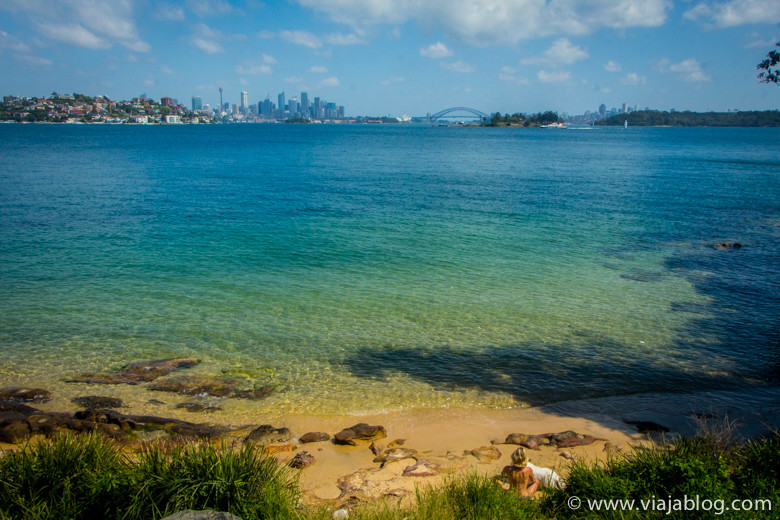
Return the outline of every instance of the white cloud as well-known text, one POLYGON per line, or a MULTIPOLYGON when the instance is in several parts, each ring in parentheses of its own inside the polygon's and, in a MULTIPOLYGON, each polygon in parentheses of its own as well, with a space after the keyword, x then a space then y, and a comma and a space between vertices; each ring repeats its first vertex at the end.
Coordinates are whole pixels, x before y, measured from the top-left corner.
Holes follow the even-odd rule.
POLYGON ((78 24, 62 25, 46 23, 41 23, 37 26, 39 31, 48 38, 79 47, 94 49, 107 49, 111 47, 111 43, 105 39, 98 36, 82 26, 78 24))
POLYGON ((389 86, 394 84, 401 83, 405 81, 405 77, 393 77, 381 81, 380 84, 384 86, 389 86))
POLYGON ((691 58, 678 63, 673 63, 667 58, 663 58, 655 64, 656 70, 660 73, 664 73, 671 72, 677 74, 682 81, 691 82, 706 82, 712 79, 705 74, 700 63, 695 59, 691 58))
POLYGON ((625 85, 638 85, 647 83, 646 77, 638 75, 637 73, 632 72, 626 74, 626 76, 621 79, 621 83, 625 85))
POLYGON ((52 60, 35 56, 28 54, 16 54, 15 57, 17 60, 33 66, 49 66, 53 64, 52 60))
POLYGON ((153 14, 153 17, 158 20, 177 21, 183 21, 185 18, 185 14, 183 8, 177 5, 166 3, 160 3, 155 6, 153 14))
POLYGON ((240 65, 236 66, 235 70, 237 74, 246 75, 273 74, 272 68, 267 64, 260 64, 256 63, 254 64, 240 65))
POLYGON ((702 2, 685 12, 684 16, 689 19, 718 27, 727 27, 755 23, 780 23, 780 3, 776 0, 732 0, 725 2, 702 2))
POLYGON ((310 72, 318 74, 325 74, 329 71, 326 67, 322 66, 313 66, 310 68, 310 72))
POLYGON ((560 38, 553 43, 541 56, 523 59, 520 63, 524 65, 532 65, 545 64, 553 66, 565 65, 569 65, 577 61, 585 59, 589 57, 589 53, 578 46, 573 46, 567 38, 560 38))
POLYGON ((221 44, 217 42, 212 40, 208 40, 198 37, 193 37, 191 40, 192 44, 209 54, 224 53, 224 49, 221 44))
POLYGON ((298 30, 296 31, 281 31, 279 34, 282 39, 287 42, 308 47, 315 49, 322 46, 320 39, 313 34, 306 31, 298 30))
POLYGON ((330 78, 326 78, 319 82, 318 86, 321 87, 335 87, 339 85, 339 80, 335 77, 328 77, 330 78))
POLYGON ((25 53, 29 51, 29 47, 17 38, 5 32, 0 30, 0 51, 4 50, 8 50, 25 53))
POLYGON ((272 65, 277 63, 277 61, 273 56, 263 53, 262 56, 262 62, 269 65, 272 65))
POLYGON ((200 18, 204 18, 217 16, 221 16, 233 13, 235 9, 230 3, 224 0, 187 0, 186 4, 188 8, 200 18))
POLYGON ((452 56, 453 55, 453 51, 447 48, 445 44, 441 42, 436 42, 438 43, 432 44, 426 48, 421 48, 419 52, 423 56, 435 59, 452 56))
POLYGON ((271 39, 275 37, 275 33, 271 31, 265 30, 258 32, 257 35, 258 37, 264 39, 271 39))
POLYGON ((295 84, 302 83, 303 79, 299 77, 295 76, 290 76, 286 78, 285 77, 285 82, 295 84))
POLYGON ((145 86, 153 86, 155 85, 155 81, 152 79, 148 79, 144 81, 145 86))
POLYGON ((621 71, 621 65, 616 62, 612 60, 610 60, 604 65, 604 69, 609 72, 617 72, 621 71))
POLYGON ((166 74, 171 75, 172 75, 176 73, 169 67, 165 65, 161 65, 161 71, 166 74))
POLYGON ((446 62, 441 62, 440 64, 442 68, 453 71, 461 73, 473 73, 475 70, 474 66, 465 62, 460 60, 448 63, 446 62))
POLYGON ((499 75, 499 79, 503 81, 510 82, 520 85, 525 85, 530 83, 528 79, 524 77, 520 77, 516 76, 517 71, 513 67, 503 66, 501 72, 499 75))
POLYGON ((556 35, 590 34, 602 27, 620 28, 658 26, 664 23, 672 6, 671 0, 590 0, 586 2, 574 0, 553 0, 549 2, 541 0, 295 0, 300 4, 327 14, 334 21, 356 27, 378 24, 400 25, 413 20, 426 27, 439 28, 452 39, 481 46, 493 44, 513 44, 522 39, 556 35))
POLYGON ((669 70, 677 74, 683 81, 690 82, 706 82, 712 79, 704 73, 701 66, 696 59, 688 59, 678 63, 669 65, 669 70))
POLYGON ((570 72, 561 70, 557 70, 549 72, 541 70, 537 73, 537 77, 541 82, 548 83, 560 83, 569 81, 571 78, 570 72))
POLYGON ((118 43, 137 52, 149 52, 150 45, 140 39, 133 19, 133 3, 128 0, 109 2, 102 2, 95 0, 60 0, 56 2, 50 2, 38 0, 3 0, 2 8, 13 10, 28 18, 30 26, 47 38, 75 46, 94 49, 107 49, 118 43))
POLYGON ((339 45, 343 46, 352 45, 362 45, 367 44, 365 40, 356 34, 352 34, 344 35, 340 33, 335 33, 326 37, 326 42, 332 45, 339 45))

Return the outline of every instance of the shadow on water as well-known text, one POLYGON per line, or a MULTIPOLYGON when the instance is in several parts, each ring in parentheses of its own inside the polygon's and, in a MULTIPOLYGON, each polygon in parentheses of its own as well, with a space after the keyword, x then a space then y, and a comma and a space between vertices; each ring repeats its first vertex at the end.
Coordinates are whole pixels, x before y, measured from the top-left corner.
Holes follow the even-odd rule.
MULTIPOLYGON (((776 396, 766 400, 780 384, 780 293, 778 279, 780 260, 777 249, 744 247, 733 251, 716 251, 711 244, 700 244, 670 257, 665 265, 666 275, 684 276, 700 294, 707 296, 712 303, 705 305, 671 301, 670 312, 683 312, 691 315, 686 327, 661 356, 584 332, 577 344, 544 345, 522 344, 474 348, 445 346, 434 348, 364 348, 342 362, 346 370, 359 377, 381 380, 400 374, 428 384, 435 389, 453 391, 502 392, 532 406, 542 406, 564 401, 651 393, 678 394, 717 391, 734 391, 747 399, 744 406, 768 409, 773 417, 778 414, 776 396), (692 363, 693 359, 712 359, 713 363, 707 369, 692 363)), ((634 274, 628 273, 638 284, 656 280, 634 274)), ((740 410, 740 404, 732 401, 731 410, 740 410)), ((685 414, 685 410, 672 410, 677 414, 685 414)))

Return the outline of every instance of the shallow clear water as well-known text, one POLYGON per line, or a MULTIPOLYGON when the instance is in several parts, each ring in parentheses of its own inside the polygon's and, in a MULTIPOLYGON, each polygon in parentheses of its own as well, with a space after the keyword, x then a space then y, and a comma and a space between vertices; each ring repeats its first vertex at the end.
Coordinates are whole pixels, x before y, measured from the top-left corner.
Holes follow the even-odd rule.
POLYGON ((414 407, 507 407, 573 398, 767 384, 777 380, 780 310, 780 132, 776 129, 615 129, 569 130, 310 125, 121 126, 0 125, 0 383, 45 385, 62 395, 112 392, 138 404, 153 396, 141 386, 108 389, 63 383, 65 378, 87 371, 107 371, 137 360, 194 355, 204 361, 192 374, 231 374, 249 385, 275 384, 276 392, 265 401, 224 404, 228 412, 363 413, 414 407), (713 242, 742 242, 740 250, 717 251, 713 242))

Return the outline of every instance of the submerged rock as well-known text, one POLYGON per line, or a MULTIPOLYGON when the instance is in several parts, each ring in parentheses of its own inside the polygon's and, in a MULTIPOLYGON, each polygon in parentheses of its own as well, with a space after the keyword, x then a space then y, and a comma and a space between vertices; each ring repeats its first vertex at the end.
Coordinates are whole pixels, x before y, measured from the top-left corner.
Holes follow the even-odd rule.
POLYGON ((193 396, 206 396, 222 398, 261 399, 272 392, 273 386, 249 389, 240 389, 237 381, 231 378, 220 377, 206 378, 181 376, 157 381, 148 387, 151 390, 178 393, 193 396))
POLYGON ((667 427, 651 421, 631 420, 624 420, 623 423, 635 426, 638 432, 642 434, 661 433, 666 433, 670 431, 667 427))
POLYGON ((51 400, 51 392, 47 390, 39 388, 19 387, 5 387, 0 389, 0 399, 15 402, 30 402, 43 403, 51 400))
POLYGON ((743 247, 741 243, 737 242, 724 242, 720 243, 716 243, 712 246, 717 250, 740 249, 743 247))
POLYGON ((184 409, 190 412, 196 412, 211 413, 222 410, 222 407, 215 406, 199 403, 178 403, 174 408, 180 409, 184 409))
POLYGON ((279 442, 286 442, 293 439, 293 434, 287 427, 275 428, 268 424, 260 426, 251 432, 249 434, 245 439, 244 443, 261 444, 267 444, 279 442))
POLYGON ((300 443, 304 443, 319 442, 328 441, 331 439, 331 435, 327 433, 321 432, 309 432, 300 437, 299 440, 300 443))
POLYGON ((170 359, 136 362, 126 365, 116 372, 110 373, 91 373, 83 374, 65 382, 75 382, 95 384, 134 384, 152 381, 162 376, 167 375, 177 370, 191 367, 198 364, 200 361, 193 358, 176 358, 170 359))
POLYGON ((123 406, 122 400, 118 398, 99 396, 83 396, 81 397, 76 397, 71 399, 71 402, 87 409, 104 409, 119 408, 123 406))
POLYGON ((370 442, 380 438, 386 438, 386 432, 383 426, 371 426, 365 423, 359 423, 337 433, 334 437, 334 442, 337 444, 350 445, 354 446, 361 442, 370 442))
POLYGON ((20 413, 24 415, 28 415, 39 412, 39 410, 30 406, 17 402, 9 400, 0 400, 0 412, 15 412, 20 413))

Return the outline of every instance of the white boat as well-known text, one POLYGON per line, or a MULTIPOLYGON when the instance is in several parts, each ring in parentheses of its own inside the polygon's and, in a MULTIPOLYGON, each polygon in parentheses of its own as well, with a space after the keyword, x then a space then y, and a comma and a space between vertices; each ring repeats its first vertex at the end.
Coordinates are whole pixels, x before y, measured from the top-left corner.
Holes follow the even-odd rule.
POLYGON ((546 125, 542 125, 541 128, 566 128, 566 126, 564 123, 556 122, 555 123, 551 123, 546 125))

